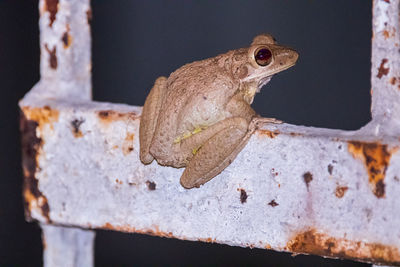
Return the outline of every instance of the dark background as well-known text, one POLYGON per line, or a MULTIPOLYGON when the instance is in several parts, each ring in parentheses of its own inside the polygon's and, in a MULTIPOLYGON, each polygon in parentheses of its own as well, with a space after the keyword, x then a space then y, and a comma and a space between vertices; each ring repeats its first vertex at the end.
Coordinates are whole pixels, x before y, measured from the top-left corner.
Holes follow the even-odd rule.
MULTIPOLYGON (((111 1, 93 0, 92 4, 94 18, 92 22, 93 46, 93 83, 95 100, 142 105, 156 77, 166 75, 185 63, 213 56, 231 49, 247 46, 255 35, 265 32, 272 33, 279 42, 295 48, 300 54, 298 65, 278 75, 256 96, 253 106, 262 116, 275 117, 290 123, 322 127, 346 129, 357 129, 370 121, 370 73, 371 1, 359 0, 327 0, 193 1, 111 1)), ((0 266, 38 266, 42 264, 40 229, 36 224, 24 222, 21 194, 21 176, 17 102, 39 79, 39 41, 37 0, 0 0, 0 149, 0 266)), ((229 247, 224 245, 210 244, 104 231, 98 231, 96 241, 96 266, 190 265, 247 266, 369 266, 349 261, 331 260, 313 256, 299 256, 293 257, 289 254, 263 250, 229 247)))

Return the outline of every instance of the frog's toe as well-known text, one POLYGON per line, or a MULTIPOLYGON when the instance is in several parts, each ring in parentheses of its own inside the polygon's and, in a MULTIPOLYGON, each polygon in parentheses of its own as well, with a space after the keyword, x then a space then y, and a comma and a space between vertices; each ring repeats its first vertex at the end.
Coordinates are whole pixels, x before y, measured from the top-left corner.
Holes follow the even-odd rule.
POLYGON ((140 153, 140 159, 143 164, 150 164, 154 159, 154 158, 151 154, 147 153, 140 153))

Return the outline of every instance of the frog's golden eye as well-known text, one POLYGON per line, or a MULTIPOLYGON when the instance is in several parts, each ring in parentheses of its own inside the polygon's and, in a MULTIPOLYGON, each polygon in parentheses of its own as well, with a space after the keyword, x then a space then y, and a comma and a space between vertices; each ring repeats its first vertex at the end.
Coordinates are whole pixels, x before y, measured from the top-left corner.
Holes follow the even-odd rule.
POLYGON ((254 54, 255 59, 258 65, 262 66, 266 66, 271 63, 272 59, 272 55, 271 51, 267 48, 266 47, 262 47, 258 49, 257 49, 254 54))

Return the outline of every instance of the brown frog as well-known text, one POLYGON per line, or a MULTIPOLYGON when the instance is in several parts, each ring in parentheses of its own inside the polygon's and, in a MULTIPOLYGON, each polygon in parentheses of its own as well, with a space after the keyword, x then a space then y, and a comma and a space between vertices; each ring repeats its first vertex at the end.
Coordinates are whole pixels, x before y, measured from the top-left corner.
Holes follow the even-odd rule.
MULTIPOLYGON (((140 125, 140 159, 145 164, 150 164, 155 158, 160 165, 172 166, 177 168, 186 167, 180 180, 182 186, 186 188, 198 187, 216 176, 230 164, 245 145, 256 128, 257 114, 250 106, 253 101, 255 94, 264 85, 269 82, 273 75, 289 68, 295 64, 298 58, 298 53, 292 49, 284 46, 278 45, 273 37, 267 34, 263 34, 255 37, 250 47, 233 50, 215 57, 187 64, 179 68, 168 77, 159 77, 147 97, 143 108, 140 125)), ((265 121, 279 123, 276 119, 260 118, 265 121)))

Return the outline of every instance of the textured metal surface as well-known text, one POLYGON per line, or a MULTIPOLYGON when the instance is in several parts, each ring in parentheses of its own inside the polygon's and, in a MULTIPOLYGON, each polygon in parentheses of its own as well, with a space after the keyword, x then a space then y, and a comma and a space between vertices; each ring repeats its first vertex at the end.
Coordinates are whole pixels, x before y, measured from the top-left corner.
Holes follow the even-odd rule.
POLYGON ((40 0, 39 5, 40 21, 39 19, 40 33, 40 38, 41 60, 40 68, 41 80, 25 98, 37 98, 36 101, 40 104, 40 100, 46 98, 69 99, 78 102, 84 100, 90 100, 91 96, 91 44, 90 27, 91 9, 89 0, 40 0))
POLYGON ((192 240, 262 248, 395 265, 400 265, 400 207, 397 197, 400 193, 399 89, 400 79, 399 32, 399 0, 374 0, 372 68, 372 109, 373 121, 358 131, 353 132, 287 125, 265 125, 253 135, 248 144, 229 167, 213 180, 198 189, 186 190, 179 185, 179 178, 183 170, 160 166, 155 163, 145 166, 139 160, 138 130, 141 108, 114 104, 90 102, 89 33, 87 18, 89 7, 87 1, 42 1, 41 8, 42 81, 20 102, 23 143, 26 211, 27 218, 49 223, 86 228, 99 228, 192 240), (70 23, 70 30, 65 33, 68 15, 74 20, 71 14, 80 14, 75 19, 85 24, 81 32, 75 21, 70 23))
POLYGON ((375 124, 374 133, 383 133, 389 135, 399 136, 400 130, 400 37, 400 4, 398 0, 374 0, 373 17, 372 56, 371 63, 371 82, 372 86, 371 90, 372 96, 372 114, 375 124))
POLYGON ((58 121, 59 113, 48 106, 43 105, 42 100, 47 99, 58 99, 71 100, 75 102, 89 101, 91 97, 91 60, 90 27, 89 22, 91 13, 89 0, 40 0, 39 5, 40 19, 41 81, 28 93, 20 103, 22 110, 20 118, 20 126, 22 139, 23 171, 25 177, 23 191, 26 220, 38 220, 45 223, 41 224, 43 245, 43 260, 44 266, 54 266, 67 267, 94 266, 94 238, 95 234, 93 231, 55 226, 44 224, 52 222, 49 216, 50 209, 46 196, 40 191, 39 180, 35 173, 41 168, 38 161, 45 141, 39 133, 45 129, 45 124, 58 121), (25 106, 24 102, 33 103, 32 108, 25 106), (29 113, 29 117, 25 116, 29 113))
POLYGON ((74 228, 70 228, 66 227, 41 224, 42 231, 44 266, 47 267, 71 267, 94 266, 94 254, 93 247, 95 232, 74 228))
POLYGON ((400 144, 397 138, 374 138, 362 131, 350 132, 286 125, 270 125, 257 132, 232 164, 216 178, 198 189, 187 190, 181 187, 179 180, 182 170, 153 164, 146 166, 139 161, 138 154, 139 149, 138 134, 140 107, 91 102, 86 105, 70 106, 63 103, 48 102, 48 108, 38 109, 23 108, 27 121, 38 121, 36 132, 41 141, 36 157, 38 168, 35 177, 39 180, 38 189, 45 197, 50 211, 44 212, 41 204, 29 206, 31 216, 41 221, 87 228, 99 228, 229 244, 239 246, 246 246, 338 257, 352 258, 367 261, 400 264, 400 216, 397 197, 400 193, 400 154, 398 150, 400 144))

